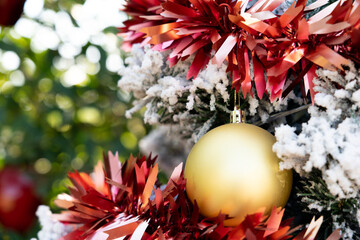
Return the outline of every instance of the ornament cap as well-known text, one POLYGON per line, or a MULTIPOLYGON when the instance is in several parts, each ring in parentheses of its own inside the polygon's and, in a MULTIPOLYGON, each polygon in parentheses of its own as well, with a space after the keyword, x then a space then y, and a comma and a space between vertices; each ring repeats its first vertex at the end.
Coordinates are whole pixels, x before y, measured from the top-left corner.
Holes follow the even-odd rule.
POLYGON ((241 101, 240 103, 241 98, 240 93, 235 90, 234 93, 234 109, 235 110, 231 111, 230 119, 230 123, 245 123, 245 116, 244 111, 241 110, 241 101))
POLYGON ((243 111, 239 109, 238 110, 235 106, 235 108, 231 113, 230 118, 230 122, 233 123, 245 123, 245 115, 243 111))

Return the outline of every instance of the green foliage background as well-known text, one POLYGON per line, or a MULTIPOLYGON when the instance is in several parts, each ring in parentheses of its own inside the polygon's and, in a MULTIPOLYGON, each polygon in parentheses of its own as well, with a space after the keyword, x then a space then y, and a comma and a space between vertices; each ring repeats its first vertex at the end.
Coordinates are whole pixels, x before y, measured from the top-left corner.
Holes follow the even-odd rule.
MULTIPOLYGON (((2 28, 0 32, 0 55, 7 51, 14 51, 21 59, 20 68, 10 71, 0 66, 0 169, 12 165, 27 172, 32 178, 36 187, 36 191, 42 199, 43 204, 47 204, 54 208, 52 201, 59 193, 66 191, 67 179, 67 172, 75 169, 83 171, 90 171, 96 162, 101 159, 103 151, 119 151, 120 159, 125 160, 132 151, 135 155, 138 150, 137 141, 149 131, 143 123, 140 115, 128 121, 124 116, 130 96, 126 96, 120 92, 117 86, 119 75, 106 69, 106 60, 109 53, 100 46, 89 43, 83 47, 81 53, 75 57, 75 62, 86 61, 86 51, 88 47, 93 46, 97 48, 101 54, 100 60, 97 66, 88 62, 90 69, 99 66, 101 70, 88 73, 86 82, 72 87, 67 87, 62 84, 61 79, 65 71, 54 68, 54 63, 61 58, 58 50, 34 51, 31 46, 31 39, 22 37, 15 33, 13 28, 2 28), (21 86, 15 86, 10 83, 10 75, 19 70, 25 75, 25 83, 21 86)), ((69 12, 74 4, 82 4, 84 1, 72 0, 62 0, 58 1, 45 1, 45 8, 57 11, 65 11, 69 12)), ((39 226, 35 226, 29 232, 23 236, 0 227, 0 239, 28 239, 35 236, 39 226)), ((104 31, 115 36, 117 29, 109 28, 104 31)), ((118 38, 117 43, 119 48, 122 39, 118 38)))

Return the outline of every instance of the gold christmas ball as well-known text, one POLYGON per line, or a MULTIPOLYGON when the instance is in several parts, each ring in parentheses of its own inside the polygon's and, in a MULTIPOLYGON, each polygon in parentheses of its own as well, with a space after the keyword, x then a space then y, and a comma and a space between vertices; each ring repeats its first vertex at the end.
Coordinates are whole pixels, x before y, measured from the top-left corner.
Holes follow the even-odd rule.
POLYGON ((203 136, 193 147, 187 159, 184 174, 186 181, 186 191, 189 198, 192 202, 196 201, 202 215, 209 217, 215 217, 220 213, 229 215, 232 219, 226 221, 224 224, 230 226, 239 224, 245 217, 246 215, 255 213, 265 209, 265 213, 269 213, 274 206, 280 207, 284 207, 290 195, 292 184, 292 174, 291 170, 279 171, 279 160, 276 155, 272 150, 272 147, 275 142, 275 137, 266 131, 254 125, 242 123, 233 123, 220 126, 212 130, 203 136))

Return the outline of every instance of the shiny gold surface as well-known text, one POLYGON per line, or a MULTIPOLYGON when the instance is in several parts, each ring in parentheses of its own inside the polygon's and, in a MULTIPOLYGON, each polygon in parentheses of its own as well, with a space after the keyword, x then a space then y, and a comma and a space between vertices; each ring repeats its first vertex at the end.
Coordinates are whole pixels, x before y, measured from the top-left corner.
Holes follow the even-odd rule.
POLYGON ((202 137, 194 146, 189 155, 186 163, 184 175, 187 180, 186 189, 189 198, 194 202, 195 198, 200 210, 201 214, 208 217, 213 217, 218 215, 220 211, 235 218, 231 221, 227 221, 227 225, 235 225, 242 221, 245 216, 256 212, 265 207, 267 212, 271 210, 273 206, 284 206, 288 199, 291 190, 292 182, 292 173, 290 170, 286 171, 279 171, 278 164, 279 160, 276 155, 272 150, 272 146, 275 141, 275 137, 266 131, 256 126, 243 123, 233 123, 224 125, 214 129, 202 137))

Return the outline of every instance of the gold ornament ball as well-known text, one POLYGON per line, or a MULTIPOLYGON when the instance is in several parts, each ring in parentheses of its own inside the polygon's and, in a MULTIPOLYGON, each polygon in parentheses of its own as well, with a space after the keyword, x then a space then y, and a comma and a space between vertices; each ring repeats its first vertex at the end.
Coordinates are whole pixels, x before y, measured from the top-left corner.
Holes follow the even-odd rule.
POLYGON ((193 147, 187 159, 184 174, 186 181, 186 191, 189 198, 192 202, 196 201, 202 215, 209 217, 216 217, 219 213, 226 214, 233 218, 224 223, 229 226, 237 225, 244 219, 246 215, 255 213, 265 208, 265 212, 269 213, 274 206, 280 207, 284 207, 290 195, 292 184, 292 174, 291 170, 279 171, 279 160, 276 155, 272 150, 272 147, 275 142, 275 137, 266 131, 254 125, 242 123, 233 123, 220 126, 212 130, 203 136, 193 147))

